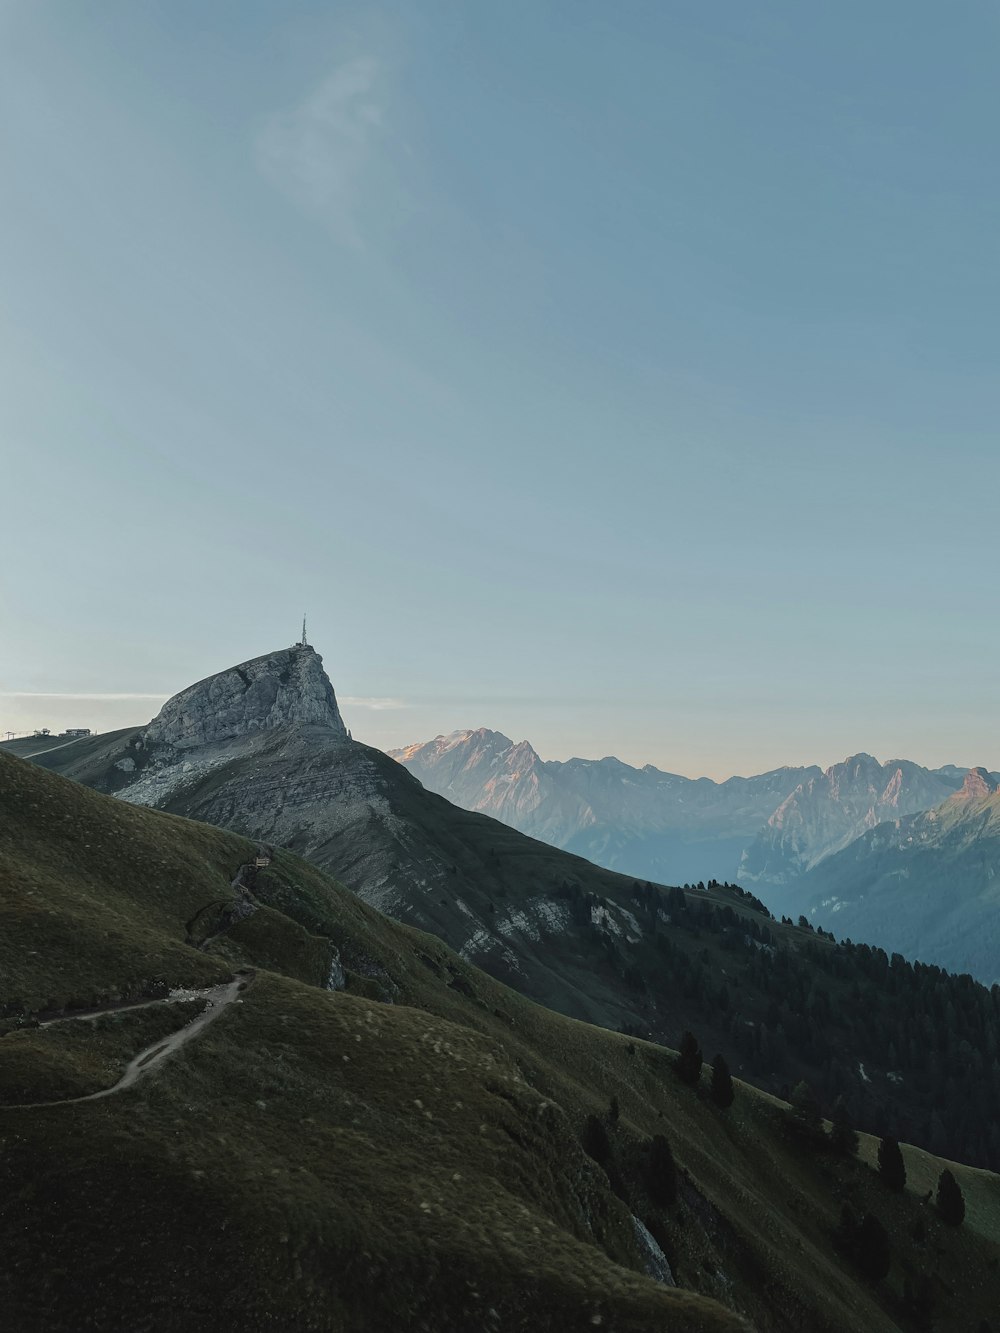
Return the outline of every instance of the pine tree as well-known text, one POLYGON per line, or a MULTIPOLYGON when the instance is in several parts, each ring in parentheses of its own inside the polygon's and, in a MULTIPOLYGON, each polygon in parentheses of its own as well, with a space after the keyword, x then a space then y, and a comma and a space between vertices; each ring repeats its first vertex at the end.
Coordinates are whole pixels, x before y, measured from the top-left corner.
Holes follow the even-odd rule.
POLYGON ((949 1225, 960 1226, 965 1217, 965 1203, 961 1188, 950 1170, 945 1169, 941 1174, 938 1182, 936 1204, 938 1212, 942 1220, 949 1225))
POLYGON ((620 1106, 617 1096, 612 1096, 610 1102, 608 1116, 609 1123, 613 1126, 618 1123, 620 1116, 620 1106))
POLYGON ((888 1233, 880 1221, 873 1214, 865 1214, 858 1233, 856 1251, 856 1260, 863 1273, 872 1281, 880 1281, 888 1274, 891 1261, 891 1254, 888 1233))
POLYGON ((712 1066, 711 1093, 712 1100, 719 1106, 725 1109, 732 1105, 735 1095, 733 1084, 727 1063, 721 1054, 717 1054, 712 1066))
POLYGON ((881 1139, 878 1150, 878 1176, 888 1188, 899 1193, 904 1189, 906 1181, 906 1167, 897 1140, 887 1135, 881 1139))
POLYGON ((845 1203, 842 1206, 840 1220, 833 1236, 835 1247, 840 1253, 853 1256, 859 1231, 859 1224, 854 1213, 849 1204, 845 1203))
POLYGON ((685 1082, 691 1085, 695 1085, 699 1082, 703 1061, 703 1055, 693 1034, 685 1031, 681 1039, 678 1056, 675 1066, 679 1077, 685 1082))
POLYGON ((605 1127, 599 1118, 594 1115, 589 1115, 586 1120, 582 1137, 582 1146, 587 1155, 599 1164, 604 1165, 611 1159, 611 1145, 605 1127))
POLYGON ((677 1169, 669 1142, 664 1135, 656 1135, 648 1144, 648 1161, 646 1181, 646 1189, 652 1202, 660 1207, 666 1207, 673 1203, 677 1196, 677 1169))
POLYGON ((866 1277, 873 1281, 879 1281, 887 1275, 890 1266, 891 1256, 888 1233, 879 1220, 872 1214, 865 1214, 860 1224, 849 1205, 845 1203, 842 1207, 840 1220, 833 1237, 835 1248, 854 1262, 866 1277))
POLYGON ((853 1127, 842 1097, 838 1097, 833 1109, 832 1118, 832 1126, 829 1136, 830 1147, 835 1153, 845 1156, 856 1156, 859 1144, 858 1136, 853 1127))
POLYGON ((824 1139, 821 1109, 808 1084, 801 1080, 791 1092, 791 1125, 799 1137, 814 1146, 819 1146, 824 1139))

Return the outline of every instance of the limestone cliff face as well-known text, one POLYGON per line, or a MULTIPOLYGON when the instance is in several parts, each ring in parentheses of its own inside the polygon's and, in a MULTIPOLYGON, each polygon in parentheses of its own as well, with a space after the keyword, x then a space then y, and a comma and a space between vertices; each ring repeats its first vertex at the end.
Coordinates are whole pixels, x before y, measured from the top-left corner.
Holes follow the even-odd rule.
POLYGON ((638 769, 613 758, 542 761, 527 740, 516 743, 501 733, 482 728, 455 732, 389 753, 428 788, 463 808, 487 814, 520 831, 619 872, 662 883, 734 878, 739 857, 778 804, 801 783, 821 774, 818 768, 786 768, 749 778, 735 777, 718 784, 706 778, 693 780, 648 766, 638 769))
POLYGON ((955 795, 952 800, 956 802, 986 800, 995 795, 1000 788, 996 775, 990 773, 982 767, 977 767, 970 770, 965 777, 962 788, 955 795))
POLYGON ((786 885, 792 890, 810 870, 880 824, 932 808, 952 794, 959 783, 956 770, 929 770, 907 760, 892 760, 884 764, 862 752, 797 786, 776 810, 751 845, 744 851, 739 870, 739 883, 768 886, 767 901, 772 911, 797 910, 792 898, 773 891, 786 885))
POLYGON ((168 745, 184 751, 298 723, 317 725, 344 739, 347 734, 331 683, 324 670, 321 656, 308 646, 297 646, 258 657, 192 685, 170 699, 144 732, 142 740, 147 746, 168 745))

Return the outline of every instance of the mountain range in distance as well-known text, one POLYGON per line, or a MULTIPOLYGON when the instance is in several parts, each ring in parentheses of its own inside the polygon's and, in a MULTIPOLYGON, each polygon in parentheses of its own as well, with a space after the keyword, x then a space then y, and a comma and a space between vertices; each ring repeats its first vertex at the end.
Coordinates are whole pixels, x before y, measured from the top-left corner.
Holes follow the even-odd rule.
POLYGON ((990 815, 999 775, 950 765, 931 770, 906 759, 883 762, 862 753, 830 767, 784 767, 760 775, 717 782, 627 765, 618 759, 543 761, 527 741, 515 743, 499 732, 480 727, 389 752, 433 792, 621 873, 668 884, 735 880, 756 892, 776 915, 804 916, 839 933, 972 973, 989 984, 1000 978, 1000 926, 994 908, 994 867, 1000 864, 1000 833, 990 815))
MULTIPOLYGON (((106 754, 120 800, 0 750, 0 1303, 8 1329, 34 1333, 307 1329, 320 1333, 426 1329, 723 1333, 917 1329, 930 1306, 939 1333, 986 1327, 996 1308, 1000 1177, 903 1143, 904 1187, 890 1192, 875 1172, 879 1141, 862 1132, 856 1153, 804 1141, 788 1106, 736 1079, 727 1106, 714 1096, 707 1071, 681 1079, 674 1054, 657 1043, 566 1018, 515 993, 429 934, 392 921, 294 853, 150 807, 157 801, 209 800, 208 781, 242 819, 261 818, 284 794, 271 785, 283 753, 286 786, 304 764, 308 807, 339 765, 361 780, 383 770, 346 736, 316 657, 270 653, 180 692, 149 727, 59 749, 81 774, 106 754), (966 1222, 958 1227, 927 1201, 947 1170, 965 1198, 966 1222), (856 1244, 841 1244, 847 1198, 859 1243, 874 1229, 885 1249, 879 1281, 856 1244)), ((995 1045, 1000 1024, 990 993, 928 969, 894 967, 889 985, 883 957, 775 926, 748 900, 726 892, 644 894, 643 937, 658 929, 664 979, 683 973, 692 984, 701 1032, 719 1006, 685 963, 711 958, 706 976, 733 986, 730 1029, 744 1033, 755 987, 771 983, 775 1047, 850 1037, 837 1062, 879 1080, 878 1042, 892 1034, 901 1049, 892 1112, 901 1131, 929 1073, 944 1095, 954 1082, 960 1097, 942 1112, 988 1131, 996 1093, 965 1052, 967 1035, 995 1045), (937 1006, 946 1039, 920 1079, 910 1065, 937 1006), (839 990, 852 976, 881 1014, 877 1026, 839 990), (801 1017, 833 1005, 830 1021, 810 1032, 801 1017)), ((591 900, 573 899, 601 924, 549 937, 548 949, 593 947, 590 977, 607 992, 615 985, 609 945, 644 963, 640 943, 617 936, 616 876, 595 870, 591 900)), ((428 814, 427 847, 446 835, 440 801, 383 756, 384 784, 369 795, 381 819, 428 814)), ((493 828, 513 901, 531 844, 572 876, 577 859, 459 810, 454 829, 493 828)), ((510 938, 524 960, 529 934, 510 938)))
MULTIPOLYGON (((940 994, 949 997, 949 1042, 976 1044, 996 1020, 991 992, 917 962, 887 975, 888 955, 863 945, 839 945, 814 930, 777 922, 753 894, 726 883, 688 892, 610 870, 430 792, 396 760, 349 737, 321 657, 302 643, 230 667, 178 692, 147 725, 55 744, 28 756, 22 742, 3 747, 38 766, 128 803, 203 822, 297 853, 381 911, 441 939, 463 960, 543 1006, 590 1023, 676 1045, 685 1029, 696 1030, 707 1047, 722 1054, 736 1073, 777 1095, 806 1078, 826 1107, 840 1099, 859 1126, 897 1135, 937 1153, 985 1167, 1000 1164, 1000 1131, 986 1108, 1000 1095, 992 1065, 972 1073, 959 1061, 945 1085, 930 1067, 922 1033, 940 1026, 940 994), (879 1024, 870 1024, 872 996, 878 996, 879 1024)), ((384 985, 383 964, 360 961, 375 985, 384 985)))

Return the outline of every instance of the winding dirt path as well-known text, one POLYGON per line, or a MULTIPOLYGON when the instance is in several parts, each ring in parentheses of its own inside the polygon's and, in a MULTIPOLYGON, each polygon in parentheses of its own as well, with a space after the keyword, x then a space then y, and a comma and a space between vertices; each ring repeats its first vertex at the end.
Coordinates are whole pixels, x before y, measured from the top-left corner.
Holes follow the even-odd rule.
POLYGON ((168 995, 152 999, 129 1002, 114 1002, 69 1013, 62 1013, 37 1023, 37 1028, 44 1028, 66 1022, 91 1020, 109 1014, 125 1013, 155 1006, 173 1004, 200 998, 207 998, 221 987, 197 989, 181 988, 170 991, 168 995))
MULTIPOLYGON (((228 983, 202 990, 177 992, 163 1000, 145 1002, 128 1008, 142 1008, 157 1004, 167 1004, 186 999, 205 998, 206 1008, 175 1033, 160 1039, 142 1051, 131 1060, 120 1079, 112 1086, 87 1095, 48 1102, 4 1106, 0 1110, 40 1109, 98 1100, 123 1091, 132 1086, 203 1031, 212 1022, 236 999, 252 977, 252 973, 240 972, 228 983)), ((70 1016, 49 1021, 51 1023, 98 1016, 102 1011, 98 1010, 90 1013, 70 1016)), ((120 1007, 115 1012, 124 1011, 120 1007)))

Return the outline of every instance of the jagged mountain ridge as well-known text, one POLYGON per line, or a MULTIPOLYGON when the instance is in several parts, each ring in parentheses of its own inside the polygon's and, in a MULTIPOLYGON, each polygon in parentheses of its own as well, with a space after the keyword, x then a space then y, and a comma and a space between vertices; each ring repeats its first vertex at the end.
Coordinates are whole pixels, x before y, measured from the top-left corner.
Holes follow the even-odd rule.
POLYGON ((1000 982, 1000 786, 997 775, 978 767, 967 774, 961 789, 932 809, 882 823, 814 867, 795 887, 811 919, 844 937, 861 938, 910 956, 932 957, 954 971, 969 972, 988 985, 1000 982))
MULTIPOLYGON (((0 1163, 1 1302, 7 1326, 25 1333, 74 1333, 85 1324, 113 1333, 153 1327, 167 1333, 295 1327, 329 1333, 387 1328, 530 1326, 555 1333, 600 1310, 633 1333, 673 1327, 737 1332, 744 1321, 695 1292, 677 1290, 663 1254, 579 1147, 572 1067, 560 1094, 532 1050, 536 1018, 564 1028, 549 1047, 567 1051, 565 1020, 538 1010, 458 960, 435 940, 390 922, 286 852, 255 878, 249 913, 220 931, 209 915, 234 898, 231 873, 256 850, 236 835, 116 802, 0 754, 0 1163), (207 1030, 129 1091, 98 1101, 73 1101, 108 1086, 157 1021, 163 1037, 190 1016, 166 1008, 167 987, 186 993, 230 979, 243 977, 243 993, 207 1030), (56 1021, 43 1029, 17 1018, 42 1006, 56 1009, 56 1021), (109 1009, 108 1021, 69 1022, 78 1008, 109 1009), (448 984, 460 975, 469 994, 448 984)), ((597 1048, 622 1039, 587 1028, 597 1048)))
MULTIPOLYGON (((911 1139, 983 1164, 1000 1160, 1000 1137, 992 1144, 979 1122, 962 1119, 971 1101, 988 1091, 988 1082, 967 1093, 956 1069, 954 1087, 963 1093, 941 1120, 921 1090, 918 1064, 892 1068, 891 1032, 918 1019, 925 997, 921 972, 912 976, 913 995, 893 990, 878 1030, 868 1025, 863 998, 882 965, 866 952, 844 951, 797 928, 776 925, 742 893, 715 886, 686 898, 606 870, 526 836, 492 819, 459 809, 429 791, 387 755, 348 739, 336 727, 301 721, 255 726, 237 710, 237 732, 195 747, 167 744, 158 725, 74 742, 35 757, 35 762, 103 791, 293 848, 336 875, 361 897, 439 936, 465 957, 532 998, 571 1016, 676 1043, 684 1027, 697 1027, 708 1046, 725 1054, 735 1069, 775 1092, 805 1075, 828 1102, 843 1094, 860 1124, 878 1127, 889 1109, 911 1139), (859 985, 829 1009, 821 1041, 805 1015, 819 976, 854 976, 859 985)), ((201 685, 235 707, 247 685, 238 671, 229 670, 201 685)), ((955 997, 974 1006, 958 1025, 975 1024, 983 995, 955 997)), ((275 675, 288 670, 284 653, 270 656, 275 675)))
POLYGON ((528 741, 515 743, 501 733, 480 727, 389 752, 426 786, 465 808, 486 813, 525 832, 623 873, 675 883, 735 879, 753 885, 773 910, 799 912, 794 886, 807 870, 883 820, 931 808, 960 786, 965 770, 950 766, 932 771, 905 759, 882 763, 863 753, 828 768, 782 768, 748 778, 734 777, 720 783, 663 772, 651 765, 638 769, 611 757, 599 760, 542 761, 528 741))
POLYGON ((741 882, 765 886, 776 910, 794 910, 799 902, 793 887, 792 896, 780 891, 786 886, 796 884, 808 870, 881 823, 932 808, 954 792, 965 775, 954 767, 933 771, 906 760, 893 760, 883 763, 862 752, 803 782, 783 801, 742 857, 739 872, 741 882))
POLYGON ((961 1333, 995 1305, 1000 1180, 952 1164, 970 1205, 966 1228, 956 1237, 918 1199, 946 1164, 904 1145, 910 1189, 889 1197, 870 1170, 876 1142, 862 1139, 863 1165, 804 1154, 785 1133, 781 1109, 743 1084, 726 1112, 679 1081, 663 1048, 567 1020, 520 998, 426 935, 387 920, 295 856, 279 851, 242 899, 230 885, 234 869, 258 850, 237 835, 112 800, 0 753, 0 1245, 0 1308, 18 1333, 78 1333, 82 1321, 107 1333, 204 1333, 284 1327, 327 1333, 505 1328, 560 1333, 602 1326, 623 1333, 782 1333, 790 1327, 893 1333, 905 1282, 916 1281, 932 1253, 944 1256, 935 1327, 961 1333), (131 1088, 97 1101, 67 1101, 111 1088, 135 1052, 186 1022, 193 999, 170 1008, 169 991, 236 987, 243 987, 224 1011, 131 1088), (894 1234, 892 1276, 876 1287, 829 1243, 845 1190, 859 1209, 874 1209, 894 1234), (650 1198, 646 1165, 651 1135, 667 1134, 681 1170, 673 1205, 650 1198), (615 1182, 581 1149, 588 1115, 607 1123, 615 1182), (252 907, 222 927, 223 913, 237 901, 252 907), (39 1028, 30 1017, 42 1007, 53 1021, 39 1028), (42 1096, 52 1104, 28 1111, 23 1103, 42 1096), (919 1220, 928 1246, 909 1239, 919 1220), (72 1022, 95 1007, 104 1017, 72 1022))
POLYGON ((720 784, 708 778, 691 779, 647 765, 639 770, 613 757, 596 760, 543 761, 527 740, 516 744, 501 733, 482 728, 438 737, 429 742, 394 750, 389 753, 418 777, 425 786, 466 809, 488 814, 524 832, 626 874, 672 883, 734 879, 742 852, 778 804, 800 784, 821 771, 815 768, 784 768, 749 778, 733 777, 720 784))
POLYGON ((332 683, 323 668, 321 656, 305 644, 259 657, 195 683, 169 699, 144 732, 144 744, 172 746, 180 750, 198 748, 298 722, 325 728, 340 738, 346 738, 347 730, 340 713, 332 683))
POLYGON ((546 1002, 589 1020, 617 1024, 637 1017, 629 1005, 595 984, 583 959, 547 957, 542 936, 567 924, 570 910, 558 898, 567 881, 609 900, 608 921, 622 938, 632 930, 631 881, 546 846, 486 817, 463 811, 433 794, 384 753, 348 739, 338 713, 315 721, 312 699, 336 697, 317 687, 323 661, 311 648, 301 647, 259 657, 179 692, 147 727, 89 738, 32 757, 34 762, 130 802, 181 814, 288 847, 335 874, 365 900, 401 919, 436 933, 469 958, 546 1002), (309 683, 309 702, 274 711, 268 703, 277 690, 262 683, 267 676, 282 680, 295 660, 301 664, 295 679, 309 683), (226 721, 219 726, 206 719, 215 708, 226 721))

